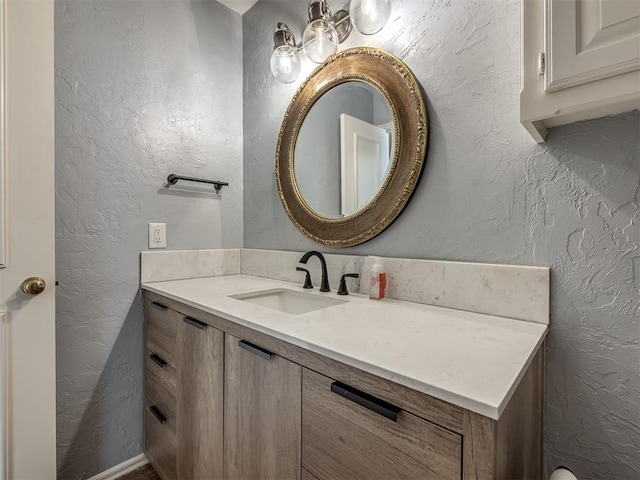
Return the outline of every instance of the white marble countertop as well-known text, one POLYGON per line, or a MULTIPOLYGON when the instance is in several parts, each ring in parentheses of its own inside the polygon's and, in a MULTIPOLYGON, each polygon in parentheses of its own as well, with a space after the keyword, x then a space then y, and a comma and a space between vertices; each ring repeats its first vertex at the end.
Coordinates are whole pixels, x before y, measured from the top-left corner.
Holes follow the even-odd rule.
POLYGON ((375 302, 362 295, 337 296, 335 292, 321 293, 316 290, 303 290, 300 285, 247 275, 228 275, 224 276, 160 282, 143 283, 142 288, 251 328, 491 418, 498 419, 546 335, 547 325, 390 299, 375 302), (347 300, 346 303, 299 315, 290 315, 227 296, 278 287, 318 295, 347 300))

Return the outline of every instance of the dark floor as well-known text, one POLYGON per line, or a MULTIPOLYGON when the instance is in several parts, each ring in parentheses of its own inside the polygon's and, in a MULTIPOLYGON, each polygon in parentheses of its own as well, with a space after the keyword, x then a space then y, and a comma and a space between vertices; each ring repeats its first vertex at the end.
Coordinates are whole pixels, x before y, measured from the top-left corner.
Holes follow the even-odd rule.
POLYGON ((160 480, 160 478, 153 469, 149 463, 119 478, 119 480, 160 480))

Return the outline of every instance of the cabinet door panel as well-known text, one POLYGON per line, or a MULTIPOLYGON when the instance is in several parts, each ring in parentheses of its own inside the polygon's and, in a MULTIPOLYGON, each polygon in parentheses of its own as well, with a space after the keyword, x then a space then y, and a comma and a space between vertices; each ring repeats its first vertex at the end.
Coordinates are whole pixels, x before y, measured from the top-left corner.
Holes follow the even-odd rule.
POLYGON ((547 91, 553 91, 640 69, 640 2, 636 0, 547 0, 547 58, 548 62, 547 91))
POLYGON ((333 392, 331 386, 334 380, 304 368, 303 381, 303 425, 302 452, 304 468, 321 480, 342 479, 359 480, 390 479, 457 480, 461 479, 462 443, 460 436, 400 409, 395 422, 386 416, 388 408, 377 408, 380 401, 361 391, 350 399, 333 392))
POLYGON ((266 352, 258 347, 246 343, 226 333, 225 356, 226 379, 225 388, 225 456, 227 480, 259 479, 264 480, 299 480, 301 476, 300 444, 301 412, 301 367, 281 357, 266 352))
POLYGON ((223 332, 207 325, 198 325, 186 317, 178 323, 178 347, 180 353, 178 371, 178 478, 193 480, 217 480, 223 478, 223 428, 224 336, 223 332))

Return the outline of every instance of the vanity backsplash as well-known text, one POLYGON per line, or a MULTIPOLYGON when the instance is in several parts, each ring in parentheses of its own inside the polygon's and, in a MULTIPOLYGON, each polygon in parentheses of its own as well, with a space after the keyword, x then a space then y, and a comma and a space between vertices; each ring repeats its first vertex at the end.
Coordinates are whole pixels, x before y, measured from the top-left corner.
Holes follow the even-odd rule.
MULTIPOLYGON (((387 298, 456 309, 545 324, 549 323, 550 292, 549 288, 550 270, 546 267, 539 267, 412 259, 382 258, 387 274, 387 298)), ((295 271, 304 252, 248 249, 217 249, 213 250, 200 250, 141 252, 141 282, 145 283, 225 275, 242 274, 296 283, 302 286, 305 273, 295 271)), ((341 275, 348 273, 359 273, 361 278, 349 280, 349 291, 369 294, 361 279, 367 278, 376 257, 348 255, 324 254, 326 260, 332 294, 337 291, 341 275)), ((306 267, 311 272, 313 284, 318 288, 320 284, 320 263, 311 258, 306 267)))

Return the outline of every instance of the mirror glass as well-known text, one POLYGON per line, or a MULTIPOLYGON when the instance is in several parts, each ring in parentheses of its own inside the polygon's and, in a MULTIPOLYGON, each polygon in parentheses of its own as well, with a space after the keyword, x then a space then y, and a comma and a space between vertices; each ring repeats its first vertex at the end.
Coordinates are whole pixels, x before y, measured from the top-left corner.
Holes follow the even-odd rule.
POLYGON ((332 88, 322 95, 310 109, 300 128, 294 151, 294 176, 300 195, 311 209, 320 216, 333 219, 346 217, 359 211, 375 197, 387 177, 395 149, 394 129, 391 111, 383 95, 371 85, 358 81, 348 81, 332 88))

